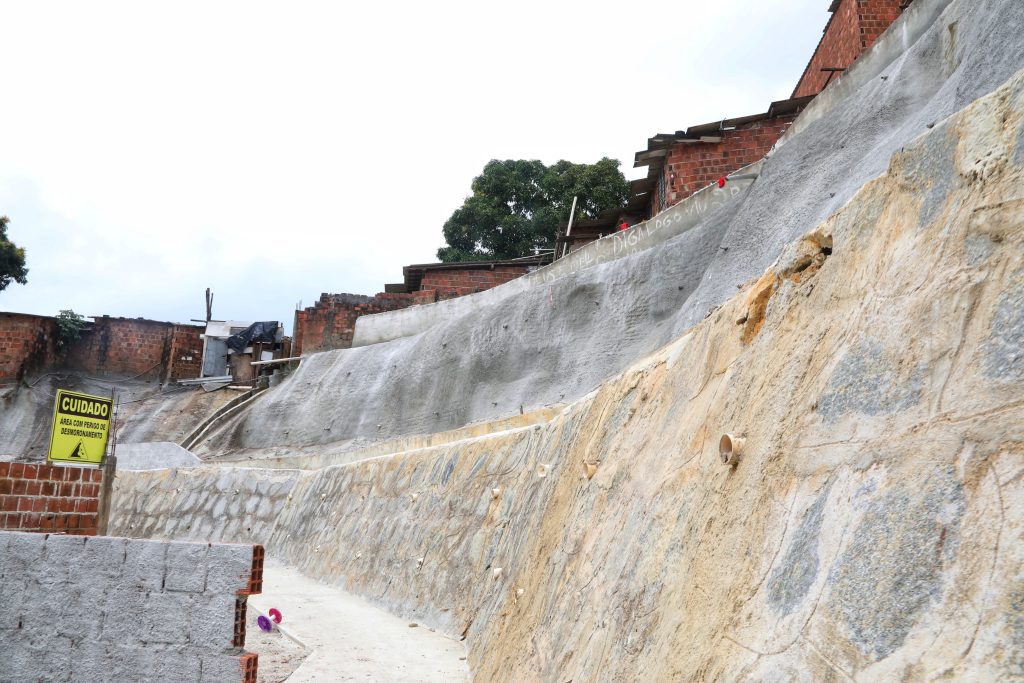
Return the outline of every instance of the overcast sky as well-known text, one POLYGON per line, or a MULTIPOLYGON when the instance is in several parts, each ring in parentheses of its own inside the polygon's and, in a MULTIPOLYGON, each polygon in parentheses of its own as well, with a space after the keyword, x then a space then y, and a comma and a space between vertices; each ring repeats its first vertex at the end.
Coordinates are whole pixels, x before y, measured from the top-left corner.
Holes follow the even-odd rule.
POLYGON ((492 157, 593 162, 603 156, 618 158, 628 179, 644 175, 631 161, 650 135, 729 117, 758 113, 790 94, 827 22, 829 0, 636 0, 625 2, 339 2, 27 2, 0 0, 0 94, 0 213, 11 217, 9 237, 28 252, 29 282, 0 291, 0 310, 51 315, 68 307, 80 313, 183 321, 204 316, 204 289, 214 289, 214 318, 291 321, 297 302, 309 305, 323 292, 377 293, 386 282, 401 282, 403 265, 435 261, 444 221, 468 194, 472 179, 492 157))

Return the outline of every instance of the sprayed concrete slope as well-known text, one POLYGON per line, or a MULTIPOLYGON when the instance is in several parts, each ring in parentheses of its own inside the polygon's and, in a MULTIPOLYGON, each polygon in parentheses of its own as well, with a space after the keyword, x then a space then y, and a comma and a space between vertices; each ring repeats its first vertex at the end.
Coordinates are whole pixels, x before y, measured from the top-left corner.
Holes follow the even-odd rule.
POLYGON ((48 374, 29 384, 9 388, 0 398, 0 460, 40 461, 46 459, 53 419, 54 401, 57 389, 69 389, 100 396, 110 396, 113 391, 119 404, 116 426, 118 443, 178 442, 198 423, 237 395, 229 391, 204 392, 198 387, 161 386, 154 382, 119 376, 96 377, 79 372, 69 371, 48 374))
POLYGON ((884 59, 864 62, 880 72, 798 130, 762 165, 761 174, 741 200, 710 215, 702 224, 654 248, 529 289, 517 296, 437 324, 417 336, 359 348, 321 353, 307 357, 293 376, 219 431, 200 450, 206 453, 367 440, 437 432, 583 396, 602 381, 686 331, 772 263, 784 247, 841 208, 862 184, 884 172, 890 155, 935 124, 1003 83, 1024 64, 1024 4, 1016 0, 918 0, 866 56, 885 49, 884 59), (923 16, 935 18, 903 52, 906 24, 923 16))
POLYGON ((762 275, 687 333, 572 403, 549 421, 398 454, 302 472, 204 466, 175 474, 144 472, 118 474, 114 524, 122 534, 146 520, 166 519, 156 535, 195 534, 194 493, 230 501, 232 477, 246 476, 257 489, 272 479, 281 483, 274 515, 258 529, 271 555, 415 621, 468 637, 470 666, 476 680, 1010 680, 1024 675, 1024 265, 1024 75, 1022 71, 1008 85, 933 128, 893 156, 886 173, 865 185, 839 212, 791 243, 762 275), (720 463, 717 440, 726 431, 747 439, 735 469, 720 463), (155 489, 170 476, 177 488, 155 489))

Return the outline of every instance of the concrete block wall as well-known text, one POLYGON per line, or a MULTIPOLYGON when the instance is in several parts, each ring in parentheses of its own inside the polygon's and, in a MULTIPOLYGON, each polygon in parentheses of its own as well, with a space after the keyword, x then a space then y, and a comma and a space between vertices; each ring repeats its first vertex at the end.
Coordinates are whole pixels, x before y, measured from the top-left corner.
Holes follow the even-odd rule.
POLYGON ((761 159, 766 155, 796 117, 796 113, 754 122, 739 127, 735 130, 720 133, 723 139, 718 143, 677 143, 671 147, 665 161, 659 183, 664 186, 664 192, 653 193, 650 207, 651 217, 682 201, 721 178, 761 159))
POLYGON ((911 3, 907 0, 842 0, 833 13, 825 29, 821 40, 794 91, 793 98, 817 94, 831 81, 838 77, 839 73, 822 72, 821 68, 835 68, 846 69, 875 41, 902 12, 905 7, 911 3))
POLYGON ((152 541, 110 537, 82 537, 0 531, 0 680, 13 683, 23 681, 256 681, 257 655, 243 652, 247 595, 261 592, 263 546, 152 541))
POLYGON ((99 523, 99 498, 103 473, 99 468, 66 467, 47 464, 31 464, 0 462, 0 529, 39 532, 60 532, 75 535, 96 535, 99 523))
POLYGON ((17 382, 21 380, 28 374, 53 365, 56 358, 56 323, 52 318, 14 313, 0 313, 0 383, 17 382))

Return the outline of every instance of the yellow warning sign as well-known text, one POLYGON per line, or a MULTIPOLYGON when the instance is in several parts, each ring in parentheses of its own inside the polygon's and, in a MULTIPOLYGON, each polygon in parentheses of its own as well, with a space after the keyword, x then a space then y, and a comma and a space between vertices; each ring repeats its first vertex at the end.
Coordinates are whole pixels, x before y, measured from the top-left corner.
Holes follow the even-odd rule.
POLYGON ((112 400, 108 397, 99 397, 60 389, 57 393, 55 405, 53 426, 48 457, 50 461, 85 464, 100 464, 105 452, 112 410, 112 400))

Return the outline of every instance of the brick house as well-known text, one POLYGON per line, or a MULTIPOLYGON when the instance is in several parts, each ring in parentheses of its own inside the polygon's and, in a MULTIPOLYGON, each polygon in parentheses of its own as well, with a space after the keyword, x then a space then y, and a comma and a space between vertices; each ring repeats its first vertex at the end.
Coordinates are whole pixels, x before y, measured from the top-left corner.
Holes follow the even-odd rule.
POLYGON ((58 330, 56 320, 48 316, 2 312, 0 316, 0 384, 18 383, 30 375, 56 368, 62 368, 94 374, 126 375, 165 383, 180 379, 198 377, 202 362, 202 326, 141 319, 101 316, 85 323, 77 340, 60 352, 57 348, 58 330))
POLYGON ((815 95, 825 88, 836 76, 844 71, 865 51, 873 45, 875 41, 899 16, 911 4, 912 0, 833 0, 829 8, 831 15, 818 45, 792 93, 793 98, 815 95))
POLYGON ((312 352, 351 347, 357 318, 362 316, 445 300, 483 291, 512 280, 550 262, 549 254, 518 259, 453 263, 412 264, 403 268, 404 282, 385 285, 385 292, 370 296, 351 294, 323 294, 313 306, 296 311, 293 330, 293 355, 312 352))
MULTIPOLYGON (((839 74, 851 65, 900 15, 913 0, 833 0, 828 10, 831 15, 821 38, 790 99, 772 103, 765 113, 713 122, 649 138, 647 148, 636 154, 634 167, 648 166, 648 176, 631 182, 631 197, 626 213, 649 218, 681 201, 720 178, 764 157, 808 103, 839 74)), ((569 248, 581 246, 578 242, 569 248)))

